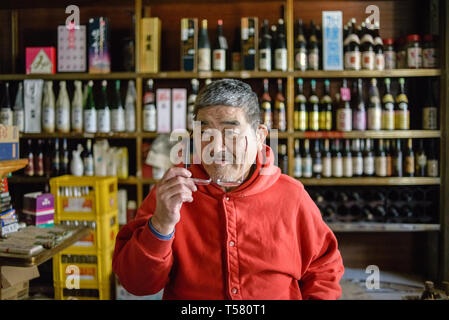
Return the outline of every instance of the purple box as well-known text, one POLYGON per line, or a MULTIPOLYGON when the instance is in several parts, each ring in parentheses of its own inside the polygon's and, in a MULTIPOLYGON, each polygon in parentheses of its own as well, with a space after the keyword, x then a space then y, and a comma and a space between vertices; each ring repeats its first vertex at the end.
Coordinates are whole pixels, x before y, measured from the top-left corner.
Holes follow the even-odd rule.
POLYGON ((44 214, 49 211, 54 211, 54 198, 53 194, 49 193, 36 192, 34 193, 29 193, 24 195, 23 207, 24 211, 36 212, 39 216, 40 213, 44 214))
POLYGON ((38 225, 42 224, 53 223, 54 219, 54 213, 42 215, 37 215, 33 213, 24 210, 23 215, 23 222, 24 220, 27 225, 38 225))

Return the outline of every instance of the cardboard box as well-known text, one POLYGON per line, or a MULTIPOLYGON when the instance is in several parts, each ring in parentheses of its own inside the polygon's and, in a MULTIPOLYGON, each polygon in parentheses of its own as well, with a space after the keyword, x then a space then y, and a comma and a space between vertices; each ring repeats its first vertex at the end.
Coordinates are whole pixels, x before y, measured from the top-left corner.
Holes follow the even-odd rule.
POLYGON ((54 196, 50 193, 34 192, 32 193, 24 194, 23 205, 24 210, 30 211, 38 214, 47 214, 48 211, 54 211, 54 196))
POLYGON ((187 99, 187 90, 183 88, 173 88, 172 91, 172 130, 182 129, 186 129, 186 121, 187 99))
POLYGON ((58 72, 85 72, 87 67, 86 54, 86 47, 87 43, 86 36, 86 26, 84 25, 79 26, 79 29, 75 29, 74 26, 70 28, 65 25, 61 26, 58 26, 58 53, 57 51, 58 59, 58 72))
POLYGON ((198 18, 182 18, 181 21, 181 71, 197 72, 197 63, 198 41, 198 18))
POLYGON ((29 297, 29 281, 23 281, 12 286, 4 289, 0 289, 0 300, 21 300, 25 299, 29 297))
POLYGON ((142 18, 141 33, 141 44, 140 51, 141 49, 140 60, 140 71, 142 72, 155 73, 159 72, 160 60, 161 27, 161 20, 158 18, 142 18))
POLYGON ((18 300, 27 298, 29 294, 29 281, 40 276, 39 271, 37 266, 29 267, 25 268, 19 267, 1 266, 1 281, 0 300, 18 300))
POLYGON ((41 79, 37 80, 24 80, 24 99, 25 129, 26 133, 41 133, 41 107, 44 81, 41 79))
POLYGON ((171 89, 157 89, 156 92, 157 114, 157 133, 170 133, 171 129, 171 89))
POLYGON ((55 47, 26 47, 26 74, 54 74, 56 70, 56 51, 55 47))
POLYGON ((111 57, 110 59, 109 28, 109 22, 107 18, 103 17, 89 19, 88 32, 88 43, 89 65, 89 73, 109 73, 110 71, 111 57))
POLYGON ((342 11, 323 11, 322 14, 323 45, 323 70, 343 70, 343 42, 342 15, 342 11))
POLYGON ((17 126, 10 126, 0 125, 0 160, 15 160, 19 158, 19 132, 17 126))
POLYGON ((258 31, 258 17, 242 17, 241 20, 241 47, 242 51, 241 55, 242 63, 242 69, 252 71, 258 70, 258 59, 256 59, 257 55, 258 57, 257 50, 259 42, 258 31))

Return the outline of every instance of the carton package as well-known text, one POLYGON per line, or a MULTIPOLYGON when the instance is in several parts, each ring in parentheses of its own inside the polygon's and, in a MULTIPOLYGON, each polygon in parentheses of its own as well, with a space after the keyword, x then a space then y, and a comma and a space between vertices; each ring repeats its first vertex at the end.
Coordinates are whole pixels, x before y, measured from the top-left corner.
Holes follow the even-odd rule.
POLYGON ((56 51, 55 47, 26 47, 26 74, 54 74, 56 70, 56 51))
POLYGON ((172 88, 172 111, 171 109, 172 116, 172 130, 182 129, 186 129, 186 119, 187 97, 187 90, 184 88, 172 88))
POLYGON ((35 278, 39 277, 39 272, 37 266, 24 268, 19 267, 1 266, 1 279, 0 300, 17 300, 24 299, 28 298, 29 292, 29 281, 35 278))
POLYGON ((142 72, 155 73, 159 72, 160 60, 161 27, 161 20, 158 18, 142 18, 141 33, 141 41, 140 70, 142 72))
POLYGON ((17 126, 10 126, 0 125, 0 160, 15 160, 19 158, 19 132, 17 126))
POLYGON ((157 112, 157 133, 170 133, 171 129, 171 89, 156 89, 157 112))
POLYGON ((58 62, 57 66, 58 72, 85 72, 87 64, 86 57, 86 26, 84 25, 79 26, 79 29, 75 29, 74 25, 68 26, 63 25, 58 27, 58 49, 57 54, 58 58, 58 62))
POLYGON ((198 18, 182 18, 181 21, 181 71, 193 72, 197 72, 197 63, 198 41, 198 18))
POLYGON ((110 71, 111 59, 110 55, 109 34, 109 22, 107 18, 103 17, 89 19, 88 32, 88 44, 89 66, 89 73, 109 73, 110 71))
POLYGON ((258 36, 258 17, 242 17, 241 20, 241 48, 242 66, 243 70, 253 71, 258 69, 258 62, 256 58, 258 55, 257 50, 259 41, 258 36))
POLYGON ((44 81, 41 79, 37 80, 24 80, 24 96, 25 132, 28 133, 41 133, 41 107, 44 81))
POLYGON ((323 45, 323 70, 343 70, 343 37, 342 18, 342 11, 323 11, 322 14, 323 45))

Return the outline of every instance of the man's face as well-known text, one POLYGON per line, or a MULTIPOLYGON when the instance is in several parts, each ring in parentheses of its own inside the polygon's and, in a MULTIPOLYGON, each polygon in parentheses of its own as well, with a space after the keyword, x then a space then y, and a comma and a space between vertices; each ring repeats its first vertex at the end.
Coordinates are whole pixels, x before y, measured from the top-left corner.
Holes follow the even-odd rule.
POLYGON ((226 106, 213 106, 200 109, 197 114, 196 121, 201 122, 201 133, 202 139, 195 139, 195 146, 197 151, 202 150, 201 162, 212 180, 238 181, 242 179, 242 174, 246 178, 250 168, 256 158, 258 150, 261 150, 263 142, 267 133, 265 126, 261 125, 256 132, 252 129, 246 118, 245 113, 242 108, 226 106), (201 147, 197 144, 201 143, 201 147))

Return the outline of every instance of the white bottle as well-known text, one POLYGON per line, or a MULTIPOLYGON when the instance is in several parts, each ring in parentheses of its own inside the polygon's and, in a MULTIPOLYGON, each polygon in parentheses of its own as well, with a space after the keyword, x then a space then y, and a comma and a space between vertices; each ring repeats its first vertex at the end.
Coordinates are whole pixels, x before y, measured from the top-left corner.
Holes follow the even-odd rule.
POLYGON ((81 145, 79 143, 77 149, 78 150, 73 150, 72 153, 72 160, 70 166, 71 170, 71 174, 75 176, 82 176, 84 171, 83 161, 82 161, 81 157, 81 153, 83 149, 81 145))
POLYGON ((88 84, 88 91, 84 109, 83 112, 83 117, 84 131, 88 133, 96 133, 97 131, 97 111, 95 106, 95 102, 93 96, 93 82, 91 79, 88 84))
POLYGON ((58 98, 56 102, 56 130, 62 133, 66 133, 70 132, 70 102, 66 87, 66 81, 59 81, 60 88, 58 98))
POLYGON ((136 98, 136 94, 135 85, 133 80, 129 80, 128 85, 125 103, 125 123, 126 131, 131 132, 135 132, 136 130, 136 119, 135 114, 136 110, 135 106, 136 98))
POLYGON ((115 93, 115 99, 114 103, 115 103, 111 111, 111 128, 113 132, 121 132, 125 131, 125 112, 122 104, 120 92, 120 80, 116 80, 115 93))
POLYGON ((24 111, 23 90, 23 83, 21 82, 20 81, 17 93, 13 110, 13 125, 18 127, 19 128, 19 132, 24 132, 24 111))
POLYGON ((103 79, 102 86, 102 99, 101 106, 98 108, 97 113, 97 121, 98 121, 97 125, 98 131, 103 133, 107 133, 111 131, 111 119, 110 110, 107 99, 107 81, 103 79))
POLYGON ((72 102, 71 117, 71 121, 72 131, 76 133, 81 133, 83 128, 83 99, 82 82, 80 81, 76 81, 74 82, 75 90, 72 102))
POLYGON ((143 131, 150 132, 155 132, 157 124, 156 111, 154 95, 153 86, 153 79, 149 79, 147 82, 147 88, 144 96, 143 123, 143 131))
POLYGON ((44 90, 42 104, 42 128, 45 133, 54 133, 55 129, 55 97, 53 91, 52 81, 46 81, 44 85, 44 90))

